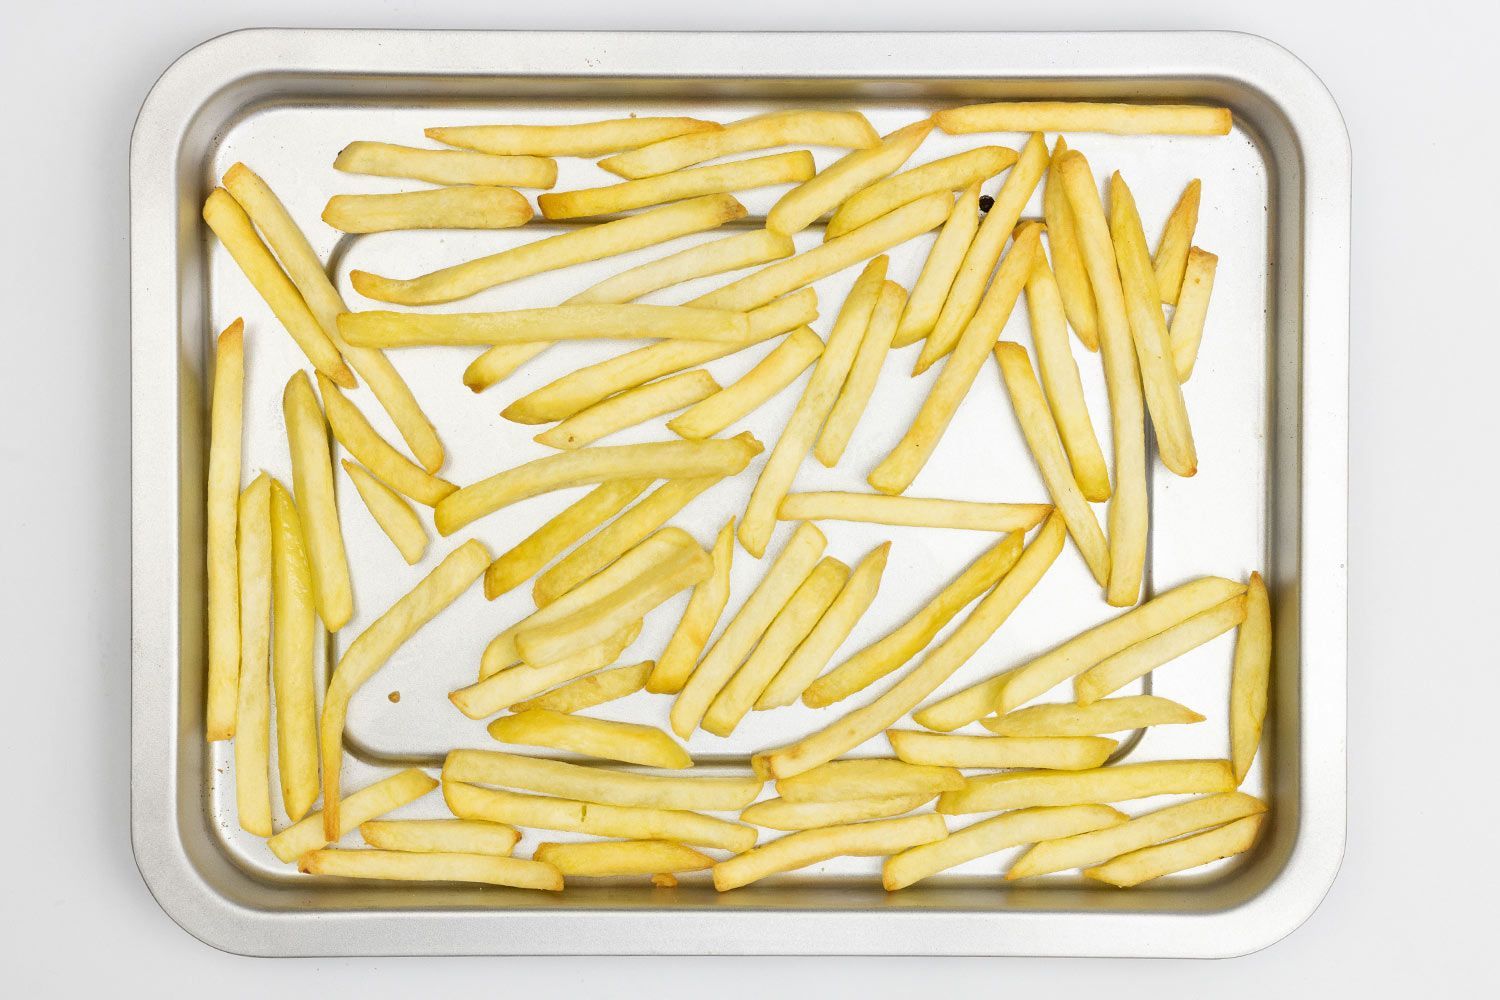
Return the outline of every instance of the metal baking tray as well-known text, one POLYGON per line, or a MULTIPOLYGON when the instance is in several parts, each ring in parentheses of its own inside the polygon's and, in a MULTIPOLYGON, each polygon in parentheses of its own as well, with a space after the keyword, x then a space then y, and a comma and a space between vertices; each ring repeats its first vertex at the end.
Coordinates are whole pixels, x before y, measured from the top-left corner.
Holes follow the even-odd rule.
MULTIPOLYGON (((1313 911, 1335 876, 1344 844, 1346 408, 1350 170, 1347 134, 1330 95, 1305 65, 1269 41, 1243 34, 727 34, 253 30, 222 36, 189 51, 163 74, 140 111, 131 152, 133 539, 132 837, 139 868, 162 907, 188 931, 216 947, 245 954, 789 953, 1219 956, 1250 952, 1287 934, 1313 911), (1100 173, 1120 168, 1131 182, 1152 236, 1189 178, 1202 177, 1205 193, 1196 241, 1222 257, 1201 362, 1187 390, 1203 471, 1184 482, 1155 467, 1147 587, 1158 591, 1195 575, 1267 570, 1277 626, 1273 707, 1266 745, 1245 787, 1273 803, 1267 835, 1251 855, 1124 892, 1065 876, 1018 888, 997 880, 1007 858, 985 858, 893 895, 879 889, 878 859, 843 859, 720 896, 700 877, 673 889, 580 881, 561 896, 484 888, 340 883, 291 873, 234 823, 231 753, 202 741, 203 481, 210 336, 237 314, 248 320, 246 467, 287 475, 279 388, 303 359, 198 220, 202 199, 225 167, 242 158, 269 180, 331 265, 353 308, 370 307, 347 286, 351 267, 406 276, 532 238, 538 233, 397 233, 342 240, 317 217, 331 192, 399 190, 402 182, 340 175, 329 167, 336 150, 355 138, 420 144, 423 126, 491 121, 561 121, 668 112, 726 120, 768 109, 804 105, 860 107, 881 132, 945 106, 998 98, 1193 101, 1231 106, 1236 124, 1229 138, 1068 136, 1100 173)), ((397 765, 437 765, 448 747, 490 742, 443 697, 472 678, 484 642, 523 611, 523 590, 489 605, 475 587, 404 649, 352 704, 345 785, 354 788, 397 765)), ((394 355, 446 440, 449 478, 465 483, 544 451, 496 413, 517 394, 616 348, 581 343, 558 348, 489 393, 469 394, 459 376, 472 351, 441 349, 394 355)), ((1046 498, 992 371, 986 372, 911 494, 1014 501, 1046 498)), ((851 563, 878 540, 893 539, 892 561, 877 602, 844 648, 845 655, 905 616, 990 540, 981 535, 828 523, 829 552, 851 563)), ((406 567, 339 476, 358 609, 328 658, 467 534, 500 551, 573 496, 540 497, 433 546, 421 567, 406 567)), ((1018 612, 944 690, 952 690, 1014 663, 1111 614, 1071 546, 1018 612)), ((1147 683, 1209 715, 1204 725, 1162 728, 1124 746, 1132 760, 1226 753, 1227 637, 1161 670, 1147 683)), ((838 470, 806 463, 796 488, 863 488, 862 477, 903 431, 934 374, 911 380, 912 350, 893 354, 866 419, 838 470)), ((822 724, 801 706, 751 715, 728 740, 700 733, 689 744, 703 769, 743 767, 750 751, 785 742, 822 724)), ((550 304, 646 254, 534 277, 445 308, 478 309, 550 304)), ((678 519, 705 540, 747 495, 755 470, 704 495, 678 519)), ((608 708, 612 717, 664 724, 668 700, 642 693, 608 708)), ((746 423, 770 444, 799 394, 801 381, 746 423)), ((683 598, 654 617, 623 663, 655 655, 683 598)), ((910 285, 930 236, 893 252, 890 276, 910 285)), ((558 190, 608 182, 590 162, 563 159, 558 190)), ((818 283, 825 334, 854 269, 818 283)), ((932 136, 912 164, 992 138, 932 136)), ((1098 364, 1082 365, 1097 426, 1107 425, 1098 364)), ((740 552, 734 590, 742 596, 764 566, 740 552)), ((711 367, 730 379, 759 357, 755 350, 711 367)), ((752 226, 780 191, 748 192, 752 226)), ((441 814, 435 794, 406 808, 405 815, 441 814)), ((648 299, 679 302, 725 277, 648 299)), ((660 438, 660 422, 618 440, 660 438)), ((1024 309, 1006 334, 1026 340, 1024 309)))

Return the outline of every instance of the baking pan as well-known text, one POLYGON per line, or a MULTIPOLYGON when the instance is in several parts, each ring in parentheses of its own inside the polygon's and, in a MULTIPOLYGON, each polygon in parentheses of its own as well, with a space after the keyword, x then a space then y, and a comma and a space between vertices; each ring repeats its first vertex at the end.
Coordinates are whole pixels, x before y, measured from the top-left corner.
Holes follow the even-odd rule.
MULTIPOLYGON (((133 535, 132 839, 140 870, 162 907, 188 931, 220 949, 259 955, 634 953, 784 953, 1219 956, 1249 952, 1284 936, 1312 912, 1335 876, 1344 844, 1346 416, 1350 167, 1347 134, 1331 97, 1305 65, 1266 39, 1231 33, 704 34, 250 30, 210 40, 172 64, 144 101, 131 152, 133 535), (1203 572, 1239 576, 1263 566, 1271 583, 1277 627, 1272 722, 1246 789, 1271 801, 1271 823, 1252 854, 1131 890, 1104 889, 1067 875, 1021 887, 1000 883, 1001 859, 981 859, 894 895, 879 889, 878 859, 845 859, 719 896, 702 878, 669 889, 581 880, 561 896, 481 887, 354 884, 297 876, 235 825, 231 753, 202 741, 203 489, 210 337, 237 314, 247 318, 246 468, 287 475, 279 387, 303 360, 198 220, 202 199, 226 166, 243 158, 277 190, 330 265, 354 308, 369 307, 347 287, 351 267, 406 276, 533 238, 542 225, 511 233, 393 233, 344 240, 316 219, 329 193, 398 190, 401 182, 341 175, 329 167, 336 150, 355 138, 420 144, 423 126, 497 121, 563 121, 666 112, 725 120, 778 107, 858 106, 882 133, 942 106, 1005 98, 1210 102, 1233 109, 1235 131, 1222 138, 1069 135, 1097 170, 1123 170, 1153 231, 1191 177, 1203 178, 1205 196, 1196 241, 1222 258, 1201 360, 1186 393, 1202 459, 1200 475, 1185 482, 1155 466, 1147 586, 1156 592, 1203 572)), ((451 745, 487 746, 482 724, 461 718, 443 695, 472 678, 483 643, 522 612, 524 592, 487 604, 475 587, 403 650, 352 704, 345 784, 353 789, 398 765, 436 766, 451 745)), ((557 349, 489 393, 471 394, 459 381, 472 350, 441 349, 393 354, 445 438, 448 478, 462 484, 545 451, 496 414, 513 397, 612 348, 581 343, 557 349)), ((912 494, 1020 501, 1046 498, 992 371, 986 371, 912 494)), ((501 551, 573 497, 542 497, 433 544, 423 565, 406 568, 340 476, 340 501, 355 583, 356 619, 325 650, 328 658, 468 534, 501 551)), ((893 552, 881 595, 843 651, 882 634, 989 542, 981 535, 828 523, 829 553, 850 562, 887 537, 893 552)), ((1071 547, 1019 611, 944 690, 952 690, 1015 663, 1110 614, 1071 547)), ((1143 686, 1206 712, 1207 724, 1157 729, 1123 747, 1131 760, 1225 754, 1228 638, 1162 669, 1143 686)), ((907 379, 910 351, 893 354, 866 419, 838 470, 805 464, 797 489, 852 488, 903 431, 931 378, 907 379)), ((703 770, 743 768, 750 751, 786 742, 822 724, 801 706, 753 715, 727 740, 699 732, 690 745, 703 770)), ((552 304, 639 256, 532 277, 448 308, 480 309, 552 304)), ((702 539, 744 504, 751 475, 706 493, 682 518, 702 539)), ((642 693, 610 707, 609 717, 663 724, 668 701, 642 693)), ((800 392, 800 383, 746 422, 770 444, 800 392)), ((623 663, 657 652, 676 618, 671 608, 656 615, 623 663)), ((930 236, 892 252, 891 277, 910 285, 930 236)), ((558 190, 607 182, 590 162, 563 160, 558 190)), ((818 283, 825 334, 853 270, 818 283)), ((942 155, 992 138, 933 136, 912 163, 942 155)), ((1099 366, 1083 364, 1096 425, 1106 421, 1099 366)), ((763 567, 740 552, 734 590, 742 595, 763 567)), ((746 194, 751 226, 773 201, 776 189, 746 194)), ((711 366, 722 382, 757 359, 749 353, 711 366)), ((432 795, 402 815, 441 815, 432 795)), ((660 426, 619 436, 622 443, 661 436, 660 426)), ((1026 338, 1022 309, 1006 335, 1026 338)), ((679 301, 696 286, 647 301, 679 301)))

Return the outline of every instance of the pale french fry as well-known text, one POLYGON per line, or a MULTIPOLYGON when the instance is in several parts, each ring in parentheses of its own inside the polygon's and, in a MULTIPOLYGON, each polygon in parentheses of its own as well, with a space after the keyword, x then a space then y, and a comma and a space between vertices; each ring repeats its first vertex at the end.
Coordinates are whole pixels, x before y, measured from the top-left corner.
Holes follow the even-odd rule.
POLYGON ((672 730, 685 740, 697 729, 711 703, 763 635, 773 619, 811 572, 824 551, 827 540, 815 526, 805 523, 799 526, 740 609, 688 679, 673 704, 670 714, 672 730))
POLYGON ((487 125, 425 128, 424 136, 445 144, 505 155, 566 156, 593 157, 635 148, 687 133, 718 130, 723 127, 718 123, 687 117, 632 117, 564 125, 487 125))
POLYGON ((756 702, 756 711, 793 704, 824 667, 874 600, 888 559, 890 543, 886 542, 872 549, 855 568, 849 579, 812 631, 786 662, 756 702))
POLYGON ((794 151, 669 172, 597 188, 543 194, 538 197, 538 205, 545 219, 559 220, 613 214, 704 195, 740 191, 754 188, 807 181, 815 175, 816 169, 811 153, 805 150, 794 151))
POLYGON ((1094 577, 1101 587, 1107 586, 1109 578, 1109 557, 1108 544, 1093 512, 1075 480, 1064 445, 1024 347, 1017 343, 1006 341, 995 345, 994 353, 1014 411, 1026 441, 1058 512, 1062 514, 1073 539, 1094 577))
POLYGON ((742 343, 749 341, 749 322, 743 313, 681 306, 629 304, 580 304, 486 313, 426 313, 371 311, 342 314, 339 319, 339 331, 351 345, 381 348, 444 345, 485 345, 580 339, 634 339, 657 338, 742 343))
POLYGON ((943 840, 910 848, 887 859, 882 867, 882 884, 887 891, 895 891, 949 868, 1013 847, 1037 841, 1115 827, 1127 820, 1124 814, 1105 805, 1074 805, 1013 811, 952 832, 943 840))
POLYGON ((1191 180, 1167 220, 1152 263, 1161 301, 1174 306, 1178 303, 1189 252, 1197 222, 1201 196, 1201 179, 1191 180))
POLYGON ((813 450, 814 456, 827 467, 834 467, 841 457, 872 395, 886 357, 890 350, 897 324, 906 301, 906 292, 900 285, 886 280, 882 285, 877 301, 844 384, 828 416, 813 450))
POLYGON ((1193 868, 1247 851, 1253 846, 1264 819, 1260 814, 1234 821, 1210 831, 1129 853, 1097 867, 1085 869, 1083 874, 1087 877, 1121 887, 1129 887, 1168 874, 1193 868))
POLYGON ((486 598, 492 600, 509 591, 531 577, 550 560, 621 510, 652 484, 649 479, 622 479, 603 483, 545 523, 515 546, 498 557, 487 569, 484 582, 486 598))
POLYGON ((857 192, 896 170, 909 159, 934 127, 928 119, 904 127, 884 137, 879 146, 853 151, 782 197, 766 215, 767 229, 793 235, 805 229, 830 210, 836 208, 857 192))
POLYGON ((976 181, 964 190, 930 250, 905 306, 891 345, 896 350, 923 339, 933 329, 959 269, 978 229, 980 221, 979 204, 980 184, 976 181))
POLYGON ((523 225, 532 218, 533 212, 526 198, 511 188, 478 186, 458 186, 390 194, 333 195, 320 215, 324 222, 342 232, 359 234, 406 230, 455 229, 488 230, 511 228, 523 225))
POLYGON ((1147 408, 1154 426, 1159 454, 1164 464, 1178 476, 1194 476, 1197 466, 1196 451, 1181 388, 1174 365, 1165 319, 1139 216, 1131 192, 1117 170, 1110 180, 1110 225, 1128 317, 1147 408))
POLYGON ((451 552, 438 566, 355 639, 344 652, 328 684, 319 727, 324 800, 323 817, 325 834, 329 841, 337 839, 340 826, 340 773, 342 761, 342 738, 349 703, 356 691, 386 663, 398 648, 478 579, 491 559, 483 544, 472 539, 451 552))
POLYGON ((822 339, 808 327, 803 326, 794 330, 740 380, 688 408, 666 424, 669 429, 689 440, 702 440, 713 436, 749 414, 784 389, 819 358, 825 348, 822 339))
POLYGON ((952 108, 937 112, 935 118, 939 127, 951 134, 969 134, 983 132, 1094 132, 1127 135, 1139 134, 1228 135, 1232 121, 1228 108, 1191 105, 1145 105, 1093 102, 1036 101, 1032 102, 1000 102, 952 108))
POLYGON ((481 819, 521 826, 627 839, 657 839, 740 852, 754 847, 758 834, 752 827, 687 811, 647 807, 631 807, 521 794, 480 787, 445 779, 442 792, 451 811, 460 818, 481 819))
POLYGON ((559 453, 528 462, 457 490, 437 505, 434 518, 439 532, 445 536, 486 515, 519 501, 557 490, 618 479, 657 478, 688 478, 733 475, 743 470, 763 446, 747 432, 734 438, 694 442, 678 440, 619 446, 600 446, 559 453))
POLYGON ((1068 322, 1081 342, 1089 351, 1099 351, 1096 306, 1088 273, 1080 248, 1072 209, 1060 177, 1059 161, 1068 148, 1062 136, 1058 136, 1054 146, 1045 184, 1043 206, 1053 270, 1068 322))
POLYGON ((1038 524, 1053 510, 1049 504, 994 503, 842 492, 788 493, 777 511, 780 520, 834 520, 932 528, 963 529, 991 532, 1026 532, 1038 524))
POLYGON ((600 644, 542 668, 534 668, 522 665, 507 668, 503 665, 496 667, 473 685, 450 692, 448 698, 463 714, 472 719, 486 718, 566 682, 582 677, 610 664, 637 638, 641 629, 640 623, 634 623, 600 644))
POLYGON ((811 708, 825 707, 861 690, 900 667, 921 651, 959 611, 995 585, 1012 567, 1022 552, 1023 532, 1016 530, 978 557, 923 608, 885 637, 866 647, 812 684, 802 696, 803 703, 811 708))
POLYGON ((704 730, 726 738, 750 710, 772 680, 816 625, 848 580, 850 571, 847 565, 831 557, 825 557, 814 568, 774 618, 754 650, 715 697, 701 722, 704 730))
MULTIPOLYGON (((389 776, 351 794, 341 803, 339 837, 350 833, 363 823, 386 814, 424 795, 438 786, 438 782, 418 768, 411 768, 389 776)), ((278 859, 290 864, 307 853, 324 847, 334 839, 325 837, 323 815, 314 811, 267 840, 267 846, 278 859)))
POLYGON ((650 880, 653 887, 667 889, 677 888, 679 881, 676 876, 670 873, 658 873, 651 876, 650 880))
POLYGON ((1229 720, 1231 755, 1237 783, 1243 782, 1258 749, 1268 703, 1271 662, 1271 623, 1269 597, 1262 577, 1257 571, 1251 574, 1246 594, 1246 613, 1237 637, 1232 673, 1229 720))
POLYGON ((849 111, 796 110, 769 113, 737 121, 720 129, 683 134, 600 160, 598 166, 618 176, 633 179, 657 175, 736 153, 782 146, 803 144, 861 149, 877 146, 881 138, 861 113, 849 111))
POLYGON ((1189 251, 1182 287, 1169 331, 1174 367, 1180 381, 1185 382, 1190 378, 1197 358, 1218 261, 1218 256, 1193 246, 1189 251))
POLYGON ((493 738, 501 742, 568 750, 593 757, 664 768, 679 769, 691 767, 693 763, 687 752, 662 731, 650 726, 583 717, 534 709, 526 712, 498 718, 489 724, 488 731, 493 738))
POLYGON ((239 496, 237 529, 241 649, 234 738, 234 754, 237 815, 242 830, 267 838, 272 834, 270 782, 270 682, 269 669, 272 568, 270 509, 270 477, 262 471, 239 496))
POLYGON ((783 429, 752 491, 738 534, 741 544, 754 556, 760 559, 775 528, 775 513, 812 446, 847 377, 885 278, 888 260, 884 255, 873 258, 856 280, 840 310, 825 347, 794 410, 783 429))
POLYGON ((217 337, 210 418, 210 439, 206 494, 206 584, 208 660, 206 681, 205 738, 210 742, 234 737, 240 655, 237 532, 242 450, 244 371, 243 320, 237 319, 217 337))
POLYGON ((893 854, 915 846, 940 840, 948 834, 941 818, 932 813, 900 818, 832 826, 792 833, 768 844, 714 865, 713 872, 715 888, 722 892, 748 884, 773 874, 800 869, 838 856, 876 856, 893 854))
POLYGON ((1265 813, 1266 805, 1261 800, 1238 792, 1226 792, 1201 797, 1136 817, 1124 823, 1090 832, 1043 838, 1015 862, 1004 877, 1009 880, 1099 864, 1120 855, 1251 815, 1265 813))
MULTIPOLYGON (((914 373, 921 373, 953 349, 965 331, 978 316, 982 301, 989 301, 991 293, 986 294, 986 285, 1000 260, 1002 251, 1049 162, 1047 148, 1038 133, 1030 138, 997 194, 993 205, 982 221, 957 273, 934 326, 923 345, 914 373)), ((1000 315, 986 315, 996 335, 1008 312, 1000 315)), ((1030 267, 1019 276, 1023 284, 1030 267)))
POLYGON ((425 554, 428 538, 421 521, 405 499, 362 466, 345 459, 341 463, 372 516, 409 565, 415 565, 425 554))
POLYGON ((283 394, 283 410, 291 460, 294 494, 301 518, 312 574, 314 602, 326 629, 334 633, 352 618, 352 587, 335 500, 335 489, 324 417, 305 371, 299 371, 288 381, 283 394))
POLYGON ((1075 679, 1075 696, 1079 704, 1088 705, 1194 648, 1239 625, 1246 616, 1246 595, 1240 595, 1189 618, 1104 659, 1075 679))
POLYGON ((1145 416, 1139 373, 1117 262, 1099 194, 1087 160, 1075 150, 1064 154, 1057 165, 1074 221, 1074 228, 1095 300, 1098 333, 1110 410, 1114 469, 1112 499, 1106 518, 1111 570, 1105 599, 1114 607, 1131 607, 1139 601, 1149 527, 1149 499, 1146 491, 1145 416))
POLYGON ((1166 794, 1208 793, 1234 791, 1232 767, 1224 760, 1172 760, 1131 764, 1122 764, 1079 771, 1012 771, 969 778, 962 790, 944 793, 938 800, 938 812, 945 814, 988 812, 1029 807, 1117 802, 1166 794))
POLYGON ((585 446, 616 432, 662 415, 684 409, 720 391, 721 387, 705 369, 693 369, 616 395, 562 421, 532 439, 539 443, 562 449, 574 449, 585 446))
MULTIPOLYGON (((928 394, 906 434, 866 480, 881 493, 898 494, 904 492, 932 454, 970 388, 1015 305, 1039 247, 1039 228, 1030 225, 1018 238, 996 272, 995 278, 928 394)), ((936 329, 923 347, 933 344, 936 329)))
POLYGON ((650 774, 575 764, 543 758, 484 750, 455 749, 449 752, 443 768, 443 781, 517 788, 573 800, 620 806, 674 810, 734 811, 743 808, 759 795, 763 782, 755 777, 706 777, 650 774))
POLYGON ((433 506, 457 489, 453 484, 431 474, 402 455, 378 434, 359 410, 332 381, 319 372, 317 378, 326 419, 337 441, 358 461, 369 469, 373 475, 399 493, 427 506, 433 506))
POLYGON ((921 708, 913 714, 913 720, 925 728, 940 732, 950 732, 978 720, 992 711, 1004 686, 1010 679, 1013 671, 1007 671, 977 683, 921 708))
POLYGON ((317 719, 314 686, 315 612, 312 599, 312 585, 300 518, 290 493, 279 482, 271 480, 272 597, 274 626, 272 667, 276 713, 277 757, 284 810, 294 823, 302 819, 318 796, 317 719))
POLYGON ((625 697, 644 688, 646 680, 655 663, 648 660, 631 665, 609 669, 571 682, 539 696, 511 706, 517 712, 540 709, 564 713, 576 712, 625 697))
POLYGON ((418 820, 372 821, 361 824, 359 829, 362 838, 370 847, 388 850, 421 853, 455 853, 509 856, 520 838, 520 832, 510 826, 473 820, 438 819, 434 820, 418 820))
POLYGON ((1011 737, 1076 737, 1129 731, 1163 724, 1189 724, 1204 721, 1204 716, 1169 699, 1150 695, 1137 695, 1100 700, 1084 707, 1071 702, 1039 705, 980 720, 986 728, 997 735, 1011 737))
POLYGON ((344 172, 367 175, 413 179, 441 185, 479 185, 505 187, 550 188, 556 183, 557 165, 552 159, 533 156, 499 156, 480 152, 424 149, 378 142, 356 141, 344 147, 333 162, 334 168, 344 172))
POLYGON ((709 230, 743 217, 747 210, 728 194, 707 196, 664 206, 633 216, 559 234, 484 257, 456 264, 412 279, 391 279, 355 269, 349 277, 357 292, 375 300, 410 305, 438 304, 464 298, 489 288, 538 273, 622 254, 690 234, 709 230))
POLYGON ((776 781, 776 790, 782 799, 790 803, 829 802, 892 795, 920 795, 930 796, 964 787, 965 779, 954 767, 923 767, 889 757, 853 760, 834 760, 789 778, 776 781))
POLYGON ((565 877, 599 877, 655 874, 707 870, 714 865, 713 859, 689 847, 668 841, 634 840, 575 843, 539 843, 534 852, 535 859, 554 865, 565 877))
POLYGON ((728 601, 734 546, 734 521, 732 517, 719 532, 711 553, 713 567, 710 577, 695 588, 681 619, 646 683, 646 689, 653 693, 675 694, 679 692, 694 669, 728 601))
POLYGON ((777 798, 755 803, 740 813, 741 821, 772 829, 790 831, 798 831, 903 815, 917 808, 935 796, 924 794, 881 796, 832 802, 812 802, 796 803, 777 798))
POLYGON ((762 766, 777 778, 788 778, 834 759, 887 729, 939 686, 977 651, 995 632, 1056 559, 1067 534, 1059 515, 1051 515, 1008 573, 945 641, 933 649, 915 669, 869 704, 794 744, 758 756, 762 766))
MULTIPOLYGON (((824 238, 833 239, 925 196, 936 193, 962 191, 1000 173, 1014 164, 1019 156, 1015 150, 1000 146, 985 146, 941 158, 880 180, 852 196, 839 207, 827 226, 824 238)), ((977 212, 974 219, 977 227, 977 212)))
POLYGON ((889 730, 887 735, 897 756, 908 763, 963 768, 1032 768, 1062 770, 1082 770, 1102 766, 1116 747, 1116 741, 1100 737, 1044 738, 949 735, 911 730, 889 730))
POLYGON ((445 853, 423 853, 369 849, 342 850, 336 849, 320 849, 303 856, 298 862, 299 870, 305 873, 352 878, 438 882, 471 882, 559 892, 563 889, 563 876, 554 866, 537 861, 482 854, 445 853))

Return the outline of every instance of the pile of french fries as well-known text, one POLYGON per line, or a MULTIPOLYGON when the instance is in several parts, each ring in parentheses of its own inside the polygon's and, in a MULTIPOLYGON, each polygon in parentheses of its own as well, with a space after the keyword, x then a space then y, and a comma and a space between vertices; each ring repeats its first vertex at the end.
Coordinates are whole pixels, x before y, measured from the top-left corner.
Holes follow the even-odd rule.
POLYGON ((684 873, 707 872, 721 892, 840 856, 880 856, 890 891, 1006 849, 1024 847, 1005 880, 1076 869, 1097 882, 1126 887, 1249 850, 1267 806, 1239 790, 1262 739, 1271 664, 1270 603, 1264 580, 1203 576, 1140 603, 1148 526, 1146 433, 1170 472, 1192 477, 1198 461, 1183 390, 1198 354, 1217 258, 1192 244, 1202 189, 1192 180, 1151 252, 1126 178, 1109 177, 1107 206, 1086 156, 1045 132, 1227 135, 1230 113, 1214 107, 1004 102, 949 109, 880 137, 858 111, 788 110, 726 124, 662 116, 557 126, 495 125, 427 129, 443 150, 353 141, 333 161, 338 170, 435 184, 406 194, 334 194, 322 220, 343 232, 524 226, 535 214, 519 188, 553 188, 559 157, 589 157, 619 181, 536 198, 545 219, 604 219, 414 278, 352 272, 358 294, 404 310, 350 309, 284 204, 246 165, 236 164, 207 199, 202 216, 309 362, 282 394, 291 487, 261 473, 241 489, 246 336, 272 336, 236 321, 217 338, 207 482, 207 739, 232 740, 239 824, 305 873, 356 878, 472 882, 559 891, 567 879, 633 875, 669 887, 684 873), (340 781, 350 700, 414 634, 481 578, 489 600, 531 581, 535 611, 487 641, 475 681, 449 697, 499 744, 541 753, 454 748, 437 779, 415 767, 350 791, 340 781), (483 346, 463 380, 475 392, 498 384, 558 341, 582 338, 651 339, 654 343, 570 373, 509 403, 504 418, 545 428, 535 439, 556 452, 460 486, 441 477, 445 446, 385 351, 427 345, 483 346), (346 647, 317 706, 314 644, 350 622, 355 594, 337 508, 330 430, 358 495, 409 565, 427 552, 426 506, 442 537, 528 497, 581 486, 591 490, 496 557, 475 539, 460 544, 346 647), (977 502, 905 496, 992 356, 1050 502, 977 502), (830 554, 818 521, 993 532, 997 540, 909 618, 828 669, 876 598, 891 543, 846 562, 830 554), (1200 712, 1158 696, 1116 694, 1126 685, 1228 630, 1235 630, 1227 759, 1118 763, 1114 733, 1204 721, 1200 712), (927 702, 1016 612, 1071 538, 1116 616, 1013 668, 927 702), (868 477, 873 493, 793 492, 805 459, 836 467, 861 422, 889 352, 920 344, 914 373, 941 366, 915 421, 868 477), (746 217, 735 191, 790 184, 762 224, 625 270, 552 307, 480 313, 420 312, 526 276, 649 248, 746 217), (701 728, 724 738, 749 716, 798 702, 834 712, 818 731, 754 754, 740 774, 697 778, 682 742, 701 728), (705 546, 672 520, 700 494, 758 464, 748 506, 705 546), (1107 466, 1087 408, 1069 328, 1106 377, 1114 468, 1107 466), (809 381, 775 442, 725 432, 812 369, 809 381), (987 144, 903 170, 935 128, 952 135, 1030 132, 1021 149, 987 144), (685 612, 656 658, 619 663, 650 613, 687 591, 685 612), (667 729, 581 714, 640 691, 668 696, 667 729), (727 620, 734 551, 765 557, 779 519, 796 523, 727 620), (818 278, 861 267, 825 338, 816 331, 818 278), (888 279, 886 251, 937 230, 911 289, 888 279), (781 341, 739 381, 723 386, 701 366, 779 337, 781 341), (738 271, 746 274, 678 306, 635 301, 688 280, 738 271), (405 445, 381 437, 350 393, 364 380, 405 445), (382 819, 439 787, 452 819, 382 819), (536 843, 528 859, 513 856, 524 829, 590 835, 595 841, 536 843), (667 416, 660 441, 601 445, 615 432, 667 416), (1034 354, 1001 334, 1024 293, 1034 354), (270 753, 272 691, 283 825, 274 829, 270 753), (1163 794, 1195 796, 1133 818, 1118 805, 1163 794), (893 675, 881 693, 848 713, 833 707, 893 675), (791 237, 822 222, 823 242, 798 254, 791 237), (849 151, 820 172, 806 147, 814 145, 849 151), (1031 704, 1071 679, 1074 700, 1031 704), (883 737, 893 756, 847 756, 883 737), (1040 185, 1045 219, 1021 218, 1040 185), (548 751, 568 751, 599 763, 554 761, 548 751), (357 829, 366 848, 332 846, 357 829))

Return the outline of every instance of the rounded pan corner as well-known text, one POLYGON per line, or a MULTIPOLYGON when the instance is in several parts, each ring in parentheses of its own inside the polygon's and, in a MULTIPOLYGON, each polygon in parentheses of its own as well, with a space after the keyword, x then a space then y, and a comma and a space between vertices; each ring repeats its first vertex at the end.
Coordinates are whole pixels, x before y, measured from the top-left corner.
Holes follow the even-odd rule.
POLYGON ((1241 906, 1208 919, 1210 940, 1233 941, 1232 947, 1199 956, 1220 959, 1243 958, 1265 950, 1281 942, 1305 925, 1322 905, 1341 871, 1346 848, 1346 831, 1341 823, 1336 839, 1319 840, 1312 851, 1302 850, 1306 857, 1294 857, 1268 887, 1241 906))

